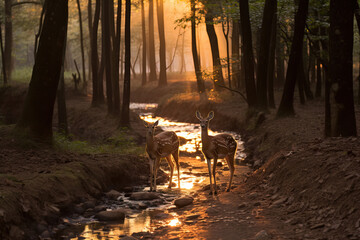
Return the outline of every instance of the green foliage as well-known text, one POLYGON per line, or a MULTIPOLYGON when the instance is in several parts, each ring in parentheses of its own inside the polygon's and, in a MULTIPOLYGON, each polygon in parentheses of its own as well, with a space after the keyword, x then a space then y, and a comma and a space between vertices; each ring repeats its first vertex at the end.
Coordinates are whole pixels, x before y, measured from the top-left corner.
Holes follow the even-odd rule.
POLYGON ((59 150, 80 153, 96 154, 97 153, 109 153, 132 154, 141 154, 144 152, 144 148, 136 144, 132 138, 129 138, 124 130, 120 130, 116 133, 103 144, 97 144, 99 145, 91 144, 85 141, 75 140, 71 140, 71 138, 59 133, 54 133, 54 142, 53 144, 55 148, 59 150))

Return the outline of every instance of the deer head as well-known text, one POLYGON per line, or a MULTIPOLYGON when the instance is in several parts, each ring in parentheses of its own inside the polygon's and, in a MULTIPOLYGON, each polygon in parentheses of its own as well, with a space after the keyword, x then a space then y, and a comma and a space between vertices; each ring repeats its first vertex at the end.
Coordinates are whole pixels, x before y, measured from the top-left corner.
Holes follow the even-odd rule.
POLYGON ((151 135, 152 136, 153 136, 156 128, 157 125, 158 127, 159 120, 156 121, 156 122, 152 124, 150 123, 148 123, 144 121, 144 126, 145 126, 147 130, 147 134, 151 135))
POLYGON ((196 117, 199 119, 201 128, 203 129, 207 129, 208 127, 209 121, 214 118, 214 113, 213 111, 209 112, 206 118, 203 118, 198 110, 197 112, 196 110, 196 117))

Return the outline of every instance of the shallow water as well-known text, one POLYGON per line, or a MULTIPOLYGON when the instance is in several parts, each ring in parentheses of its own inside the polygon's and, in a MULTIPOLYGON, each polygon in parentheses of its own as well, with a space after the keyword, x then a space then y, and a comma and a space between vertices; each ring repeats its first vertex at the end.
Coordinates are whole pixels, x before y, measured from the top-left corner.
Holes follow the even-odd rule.
MULTIPOLYGON (((181 191, 178 190, 177 173, 176 168, 174 171, 173 182, 177 185, 171 189, 167 189, 168 183, 162 185, 158 185, 158 191, 161 197, 163 203, 156 205, 146 201, 133 201, 124 193, 115 201, 110 200, 103 198, 101 204, 106 206, 107 211, 119 208, 125 208, 129 209, 127 216, 123 222, 110 223, 100 222, 96 220, 93 216, 87 218, 75 215, 63 220, 70 225, 62 235, 64 239, 118 239, 124 236, 139 232, 151 232, 158 227, 176 227, 182 224, 176 213, 168 210, 175 207, 172 203, 174 199, 186 195, 192 195, 208 184, 208 177, 207 168, 200 152, 201 146, 201 140, 199 124, 194 124, 170 121, 166 119, 158 117, 154 118, 151 113, 157 106, 157 104, 147 104, 131 103, 130 108, 139 112, 140 118, 147 122, 153 123, 159 119, 159 127, 165 131, 174 131, 181 138, 183 143, 180 147, 180 151, 181 155, 187 155, 187 157, 180 157, 181 167, 180 171, 181 191), (139 203, 145 203, 149 206, 144 210, 140 210, 139 203)), ((239 134, 228 132, 234 136, 238 143, 238 150, 236 154, 236 163, 240 163, 245 157, 243 150, 243 144, 239 134)), ((137 191, 149 191, 149 186, 138 186, 137 191)), ((209 135, 214 135, 220 133, 209 130, 209 135)), ((162 165, 167 173, 167 163, 162 165)), ((226 164, 224 164, 223 171, 228 171, 226 164)))

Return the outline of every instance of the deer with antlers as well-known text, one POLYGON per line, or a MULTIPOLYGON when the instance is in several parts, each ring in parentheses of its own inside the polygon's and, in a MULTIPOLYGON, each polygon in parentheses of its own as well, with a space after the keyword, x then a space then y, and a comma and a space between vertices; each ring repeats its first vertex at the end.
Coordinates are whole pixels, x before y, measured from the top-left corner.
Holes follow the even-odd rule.
POLYGON ((202 117, 199 111, 196 111, 196 116, 200 121, 201 130, 202 152, 207 161, 210 179, 210 194, 217 194, 216 179, 216 170, 217 160, 220 159, 225 158, 228 166, 230 170, 230 178, 228 186, 226 190, 228 192, 230 191, 233 177, 235 168, 234 163, 235 154, 237 149, 237 143, 233 136, 229 134, 224 133, 213 136, 208 136, 208 128, 210 120, 214 118, 214 113, 212 110, 205 119, 202 117), (214 159, 212 173, 211 175, 211 159, 214 159), (212 174, 214 180, 214 186, 212 183, 212 174))
POLYGON ((167 161, 170 167, 170 179, 168 188, 171 188, 173 174, 174 168, 174 164, 172 161, 171 156, 173 156, 177 168, 178 178, 178 186, 180 190, 180 180, 179 157, 179 141, 178 137, 175 132, 171 131, 165 131, 158 134, 154 136, 155 129, 158 125, 159 121, 158 119, 154 124, 144 122, 145 127, 147 128, 146 139, 146 152, 147 152, 150 164, 150 191, 156 191, 156 186, 157 170, 158 170, 161 158, 166 158, 167 161))

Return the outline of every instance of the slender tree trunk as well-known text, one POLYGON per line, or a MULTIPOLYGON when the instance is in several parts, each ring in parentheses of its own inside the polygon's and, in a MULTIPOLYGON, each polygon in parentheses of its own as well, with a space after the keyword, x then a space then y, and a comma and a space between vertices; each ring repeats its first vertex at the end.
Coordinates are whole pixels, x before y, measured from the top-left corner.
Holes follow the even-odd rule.
MULTIPOLYGON (((118 0, 117 16, 116 21, 116 29, 114 28, 113 32, 114 32, 112 40, 113 45, 112 47, 113 51, 112 54, 113 60, 112 58, 113 85, 112 85, 114 101, 114 105, 113 114, 116 115, 120 114, 120 95, 119 80, 120 82, 119 75, 119 65, 120 51, 121 29, 121 21, 122 5, 122 1, 118 0)), ((112 8, 113 10, 113 5, 112 8)), ((114 26, 115 28, 115 23, 114 26)))
POLYGON ((5 58, 5 63, 6 73, 9 81, 11 81, 12 66, 13 60, 12 55, 13 37, 12 16, 12 10, 11 3, 12 5, 12 0, 5 0, 5 52, 4 50, 5 58))
POLYGON ((149 0, 149 65, 150 69, 149 78, 150 81, 155 81, 157 80, 156 67, 155 46, 154 31, 154 10, 153 1, 155 0, 149 0))
POLYGON ((277 33, 276 37, 277 41, 276 48, 276 86, 277 87, 283 86, 285 80, 284 79, 284 46, 282 41, 281 40, 280 33, 277 33))
POLYGON ((331 136, 341 136, 345 137, 357 135, 354 107, 353 88, 353 26, 354 10, 352 1, 332 0, 330 2, 330 19, 329 42, 329 55, 330 59, 329 76, 331 85, 330 89, 331 119, 331 136))
POLYGON ((5 63, 5 58, 3 45, 2 34, 2 24, 0 20, 0 42, 2 62, 3 78, 4 85, 6 85, 8 81, 7 82, 7 77, 5 63))
POLYGON ((231 40, 232 48, 231 46, 232 51, 231 58, 232 59, 231 64, 232 75, 231 76, 231 80, 234 86, 237 85, 236 88, 240 89, 239 81, 240 77, 240 60, 239 51, 240 47, 239 36, 239 23, 237 19, 233 19, 232 24, 232 36, 231 40))
POLYGON ((87 85, 85 69, 85 58, 84 45, 83 34, 82 17, 80 2, 81 1, 77 0, 77 4, 79 17, 80 35, 80 39, 81 51, 82 64, 83 86, 83 90, 86 94, 87 90, 87 85))
POLYGON ((293 106, 294 91, 296 82, 296 77, 299 72, 299 65, 301 60, 302 54, 302 47, 303 43, 304 31, 308 9, 309 0, 299 0, 299 6, 295 18, 295 26, 294 33, 289 60, 287 71, 285 84, 282 97, 278 111, 276 116, 283 117, 293 115, 295 114, 293 106))
POLYGON ((277 0, 266 0, 264 9, 262 25, 261 29, 260 46, 258 58, 257 71, 257 86, 258 108, 266 110, 268 106, 267 87, 267 78, 268 74, 267 74, 269 62, 271 35, 273 20, 276 16, 277 0))
POLYGON ((298 75, 297 76, 297 80, 299 92, 300 103, 303 105, 305 104, 304 85, 304 78, 305 78, 303 62, 303 55, 300 60, 299 67, 298 75))
POLYGON ((123 102, 121 116, 121 126, 129 126, 130 124, 130 113, 129 109, 130 101, 130 76, 131 54, 131 32, 130 28, 131 12, 131 0, 126 0, 126 5, 125 26, 125 70, 124 81, 123 102))
POLYGON ((68 15, 68 0, 50 0, 47 4, 43 28, 40 38, 38 51, 36 57, 31 79, 27 95, 25 101, 21 118, 17 124, 17 128, 21 131, 26 132, 32 137, 47 141, 51 141, 52 137, 52 122, 54 105, 58 86, 63 58, 64 45, 67 31, 68 15))
POLYGON ((254 60, 252 42, 252 36, 250 20, 248 0, 239 0, 240 14, 240 19, 243 41, 243 49, 244 59, 243 63, 245 74, 245 79, 246 91, 247 99, 249 107, 257 107, 257 102, 256 89, 254 75, 254 60))
POLYGON ((226 21, 226 25, 223 21, 222 24, 222 28, 226 43, 226 52, 227 70, 228 80, 229 88, 233 87, 232 86, 231 81, 230 61, 230 50, 229 41, 230 23, 228 19, 226 21))
POLYGON ((166 63, 166 46, 164 24, 164 15, 163 4, 163 0, 156 0, 157 6, 157 11, 158 27, 160 46, 159 52, 160 66, 159 81, 158 85, 161 86, 166 86, 167 84, 166 63))
POLYGON ((274 90, 275 66, 275 54, 276 44, 277 26, 276 28, 277 22, 277 14, 275 13, 272 20, 273 21, 272 26, 270 42, 269 51, 269 56, 267 74, 267 94, 269 107, 274 108, 275 108, 274 90))
POLYGON ((102 28, 104 44, 104 50, 103 48, 104 54, 105 73, 106 75, 106 94, 108 110, 108 113, 111 114, 113 113, 113 107, 114 109, 113 101, 112 80, 112 62, 111 45, 110 24, 110 18, 109 8, 110 0, 103 0, 102 3, 103 3, 102 8, 102 23, 102 28))
POLYGON ((91 54, 91 48, 92 26, 93 17, 92 14, 92 0, 88 0, 88 23, 89 41, 90 47, 88 51, 88 59, 89 57, 88 66, 88 81, 90 82, 92 79, 92 71, 91 54))
POLYGON ((66 136, 68 135, 68 131, 67 112, 66 104, 65 91, 64 70, 65 53, 66 51, 67 33, 64 39, 63 53, 61 67, 60 76, 57 93, 58 116, 58 131, 66 136))
POLYGON ((146 57, 147 59, 146 52, 147 51, 146 44, 147 44, 146 37, 145 17, 144 1, 145 0, 140 0, 141 6, 141 14, 142 32, 142 86, 145 86, 147 81, 147 62, 146 57))
MULTIPOLYGON (((90 34, 91 54, 91 62, 92 68, 91 66, 92 77, 93 93, 92 102, 92 106, 96 106, 101 103, 100 102, 99 95, 100 95, 99 90, 99 84, 100 86, 99 79, 99 64, 98 47, 97 43, 98 39, 98 27, 100 15, 100 0, 96 0, 95 10, 94 17, 94 22, 89 24, 91 24, 90 29, 92 29, 90 34)), ((90 0, 89 3, 90 5, 90 0)))
POLYGON ((210 43, 212 55, 213 64, 214 80, 215 89, 220 90, 220 89, 221 88, 216 85, 220 85, 224 86, 225 84, 222 71, 222 67, 220 59, 219 49, 217 36, 215 30, 213 21, 213 17, 209 8, 205 16, 206 25, 206 29, 210 43))
POLYGON ((192 47, 192 53, 194 66, 196 78, 197 80, 197 85, 198 93, 200 94, 205 93, 205 87, 204 82, 202 78, 201 68, 199 60, 198 52, 197 48, 196 31, 196 26, 195 19, 196 15, 195 10, 195 0, 191 0, 191 37, 192 43, 191 41, 192 47))
MULTIPOLYGON (((316 60, 317 69, 316 67, 317 78, 316 87, 315 96, 317 97, 321 97, 322 85, 321 65, 321 61, 318 56, 318 58, 316 60)), ((319 56, 321 54, 320 52, 320 40, 316 42, 316 50, 319 56)), ((320 35, 320 32, 319 33, 320 35)))

